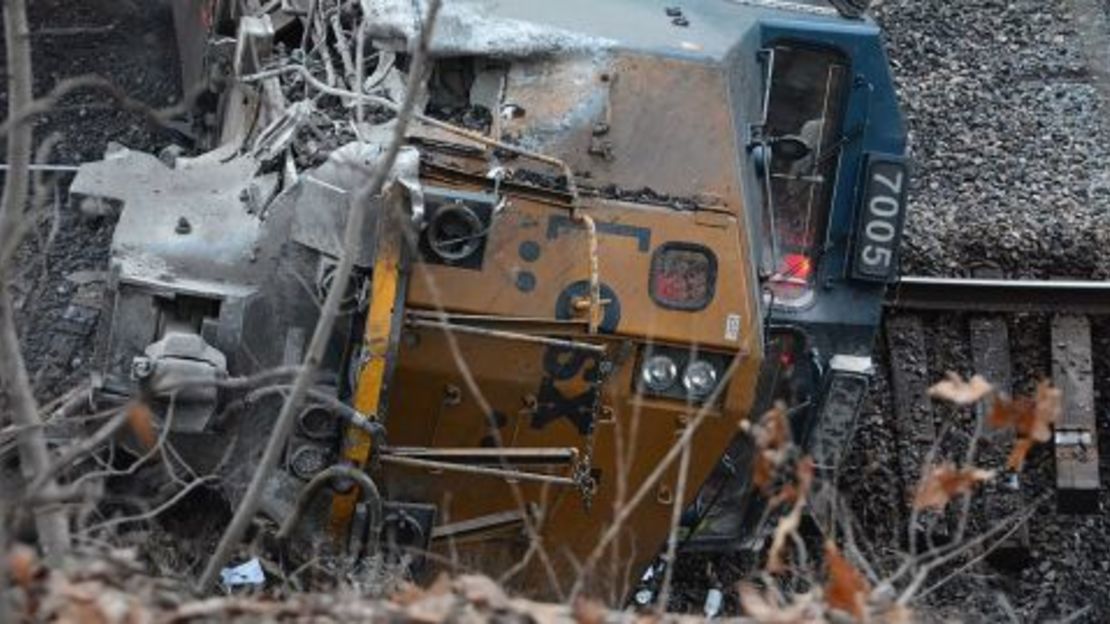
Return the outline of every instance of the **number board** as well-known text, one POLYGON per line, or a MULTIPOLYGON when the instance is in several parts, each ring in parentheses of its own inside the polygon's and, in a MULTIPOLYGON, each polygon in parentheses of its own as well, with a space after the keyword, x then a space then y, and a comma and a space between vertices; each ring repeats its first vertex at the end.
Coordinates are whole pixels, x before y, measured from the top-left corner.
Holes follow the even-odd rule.
POLYGON ((897 254, 900 243, 905 209, 905 198, 907 182, 906 166, 903 160, 872 156, 869 161, 865 181, 865 189, 855 240, 854 268, 853 275, 856 279, 887 282, 893 280, 897 265, 897 254))

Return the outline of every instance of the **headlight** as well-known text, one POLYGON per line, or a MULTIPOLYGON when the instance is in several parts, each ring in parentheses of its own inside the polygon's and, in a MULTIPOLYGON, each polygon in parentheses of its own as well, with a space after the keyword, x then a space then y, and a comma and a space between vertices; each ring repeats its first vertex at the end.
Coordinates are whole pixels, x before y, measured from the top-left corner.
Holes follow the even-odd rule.
POLYGON ((673 359, 664 355, 654 355, 646 360, 642 366, 641 373, 641 380, 646 387, 655 392, 662 392, 674 385, 677 377, 677 366, 673 359))
POLYGON ((688 393, 697 398, 702 398, 709 395, 716 386, 718 374, 716 368, 710 363, 704 360, 694 360, 687 365, 682 379, 683 385, 688 393))

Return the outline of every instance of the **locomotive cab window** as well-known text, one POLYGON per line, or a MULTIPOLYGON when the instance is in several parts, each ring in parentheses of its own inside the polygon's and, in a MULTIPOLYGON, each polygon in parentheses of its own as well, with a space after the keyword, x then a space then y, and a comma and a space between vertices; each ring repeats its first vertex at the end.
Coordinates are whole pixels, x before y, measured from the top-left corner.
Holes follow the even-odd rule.
POLYGON ((773 50, 773 67, 767 100, 765 133, 772 145, 770 162, 765 175, 770 212, 765 219, 765 238, 770 244, 764 246, 762 265, 768 270, 770 287, 778 304, 798 306, 810 302, 838 169, 845 90, 849 81, 848 61, 836 51, 781 43, 773 50))

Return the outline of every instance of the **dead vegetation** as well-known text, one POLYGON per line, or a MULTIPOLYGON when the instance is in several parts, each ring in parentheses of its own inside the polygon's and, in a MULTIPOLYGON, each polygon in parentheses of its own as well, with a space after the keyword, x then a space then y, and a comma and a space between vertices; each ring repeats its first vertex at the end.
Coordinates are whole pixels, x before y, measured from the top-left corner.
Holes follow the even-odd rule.
MULTIPOLYGON (((1061 410, 1060 392, 1042 381, 1033 397, 994 396, 994 388, 979 375, 967 380, 951 374, 930 388, 929 396, 957 407, 970 407, 983 400, 993 400, 986 424, 996 428, 1013 427, 1017 435, 1015 445, 1006 466, 988 467, 976 465, 973 449, 959 462, 937 459, 938 447, 934 445, 910 503, 912 514, 907 529, 910 551, 900 555, 901 561, 888 572, 882 572, 882 562, 867 560, 856 542, 851 516, 836 500, 833 485, 814 481, 812 464, 805 457, 791 465, 787 460, 791 444, 782 422, 782 406, 776 406, 751 430, 759 452, 755 462, 759 486, 769 495, 769 510, 779 509, 762 574, 740 584, 738 591, 744 610, 758 621, 769 624, 835 621, 838 617, 860 622, 914 622, 913 610, 921 599, 983 559, 1028 520, 1036 504, 996 523, 981 535, 963 536, 971 506, 954 507, 953 502, 970 500, 980 484, 992 480, 1002 471, 1021 468, 1013 457, 1024 457, 1032 444, 1047 440, 1061 410), (812 558, 801 530, 809 496, 833 496, 830 523, 819 527, 823 534, 821 558, 812 558), (955 539, 918 550, 919 516, 926 513, 941 514, 950 510, 959 517, 954 521, 960 528, 955 539), (783 479, 782 470, 793 470, 792 478, 783 479)), ((969 442, 971 450, 978 445, 977 437, 969 442)))

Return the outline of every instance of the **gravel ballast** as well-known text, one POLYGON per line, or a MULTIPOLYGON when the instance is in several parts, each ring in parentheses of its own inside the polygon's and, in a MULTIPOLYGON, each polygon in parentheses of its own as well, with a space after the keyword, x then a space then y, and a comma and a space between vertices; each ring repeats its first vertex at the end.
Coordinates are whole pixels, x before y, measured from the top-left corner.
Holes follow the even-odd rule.
MULTIPOLYGON (((903 109, 908 119, 914 174, 902 256, 903 274, 966 277, 983 268, 995 269, 1002 277, 1110 279, 1110 123, 1105 72, 1110 69, 1097 54, 1107 52, 1107 5, 1090 0, 1052 2, 979 0, 887 0, 875 4, 873 12, 885 31, 903 109)), ((1026 503, 1042 499, 1029 524, 1030 564, 1005 571, 983 563, 970 566, 916 605, 921 616, 962 621, 1105 621, 1110 615, 1110 523, 1103 513, 1074 517, 1056 512, 1054 460, 1050 443, 1031 452, 1021 479, 1026 503)), ((879 373, 848 460, 847 473, 856 477, 840 483, 878 553, 891 552, 904 546, 904 524, 899 522, 906 477, 899 478, 886 353, 876 360, 879 373)), ((1048 318, 1030 315, 1008 317, 1015 392, 1029 394, 1038 379, 1051 376, 1048 318)), ((926 314, 929 378, 936 381, 948 369, 972 375, 965 314, 926 314)), ((1100 432, 1110 431, 1105 397, 1110 396, 1110 324, 1098 318, 1092 322, 1096 410, 1100 432)), ((954 447, 947 456, 958 458, 975 422, 969 410, 935 409, 938 430, 950 425, 954 447)), ((999 520, 973 511, 972 529, 988 527, 999 520)), ((1099 509, 1110 505, 1104 484, 1099 509)), ((1103 460, 1102 483, 1109 482, 1103 460)))
POLYGON ((1100 69, 1085 52, 1106 45, 1087 32, 1105 37, 1106 15, 1090 0, 1043 2, 1036 0, 887 0, 876 5, 874 15, 884 28, 903 108, 908 119, 915 180, 911 193, 901 269, 908 274, 962 276, 977 262, 998 265, 1007 277, 1062 277, 1107 279, 1110 275, 1110 126, 1106 117, 1106 84, 1100 84, 1100 69))

